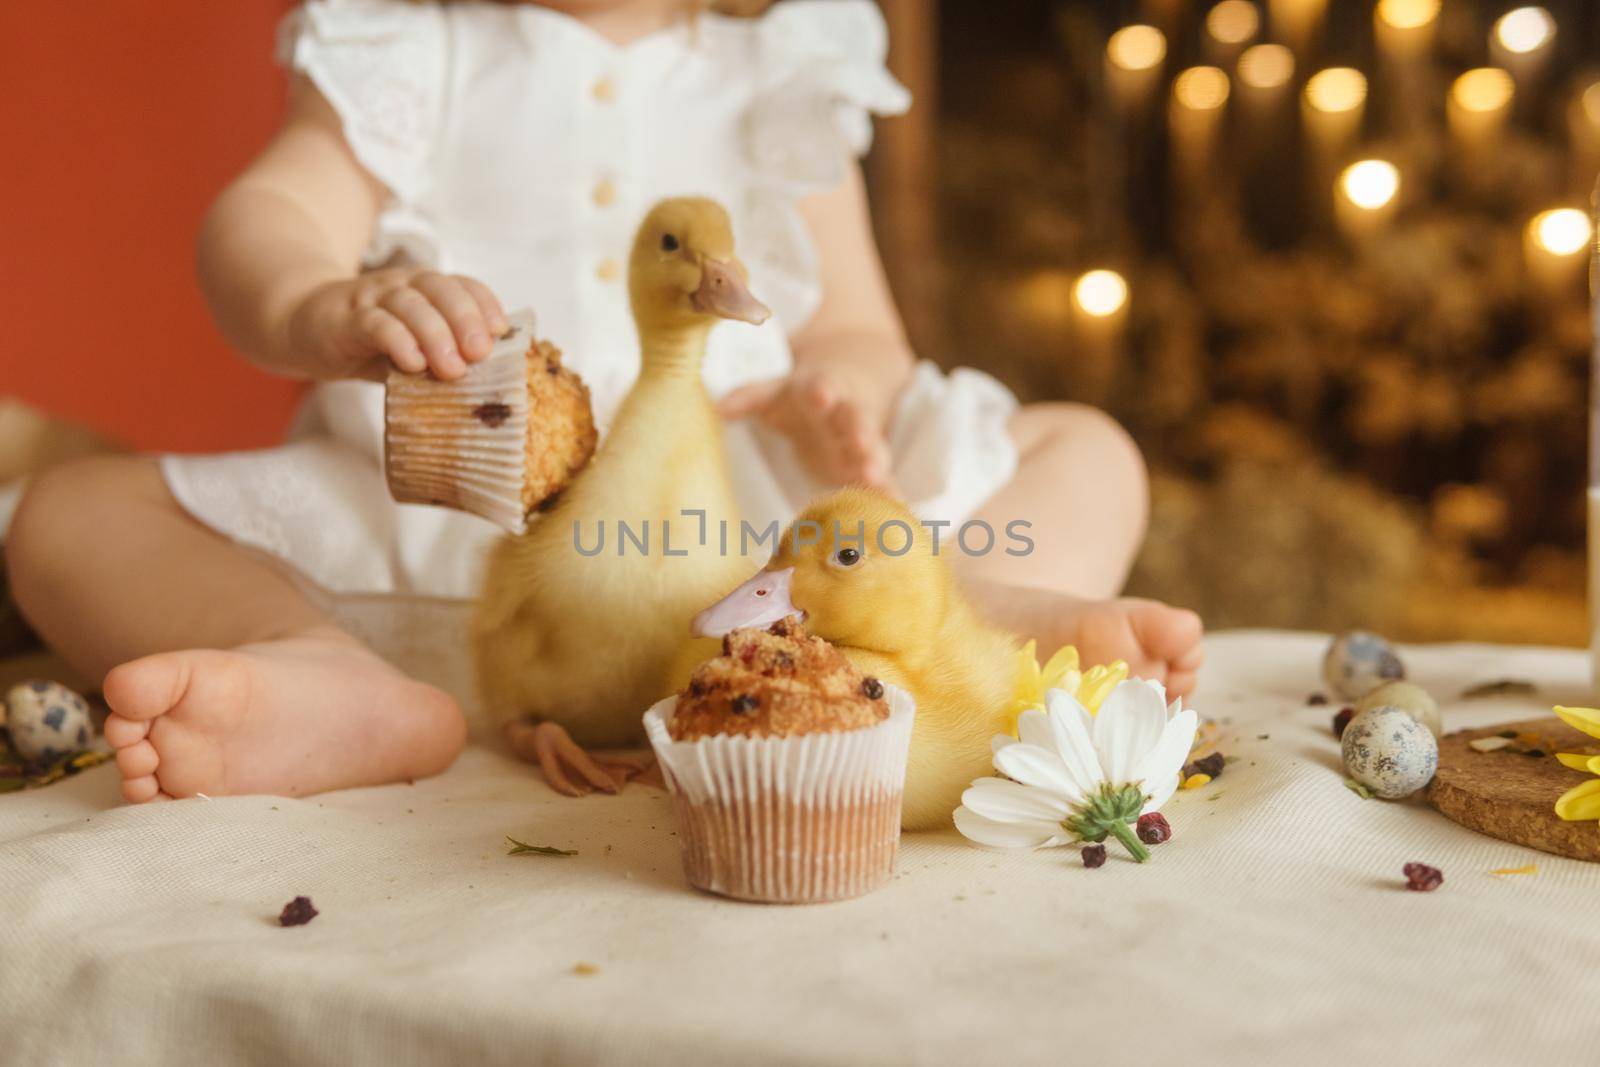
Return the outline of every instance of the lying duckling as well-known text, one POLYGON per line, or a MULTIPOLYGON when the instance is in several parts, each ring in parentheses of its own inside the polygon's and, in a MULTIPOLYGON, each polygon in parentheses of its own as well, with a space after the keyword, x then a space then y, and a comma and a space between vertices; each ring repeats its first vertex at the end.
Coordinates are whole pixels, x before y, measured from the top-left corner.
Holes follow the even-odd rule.
POLYGON ((722 521, 740 525, 718 418, 700 375, 708 333, 723 318, 759 324, 770 313, 747 289, 727 213, 711 200, 678 197, 656 205, 637 232, 629 263, 629 294, 642 349, 639 377, 619 409, 596 456, 546 514, 523 535, 502 540, 492 552, 472 633, 480 693, 488 710, 505 721, 508 738, 518 753, 537 762, 554 789, 574 796, 595 788, 614 793, 627 765, 597 763, 578 746, 634 746, 642 740, 641 712, 669 689, 668 668, 694 612, 748 575, 749 561, 718 551, 716 535, 700 536, 722 521), (648 529, 649 548, 623 547, 618 522, 648 529), (614 539, 596 554, 584 555, 603 527, 614 539), (705 515, 684 518, 686 508, 705 515))
POLYGON ((1018 638, 985 624, 960 592, 947 561, 935 551, 927 529, 901 504, 878 491, 849 487, 814 503, 791 525, 768 567, 694 619, 697 636, 717 636, 739 627, 767 625, 792 613, 803 614, 808 631, 835 644, 863 671, 908 689, 917 703, 904 800, 903 825, 908 831, 947 827, 965 786, 990 772, 992 736, 1005 730, 1006 709, 1016 690, 1018 638))

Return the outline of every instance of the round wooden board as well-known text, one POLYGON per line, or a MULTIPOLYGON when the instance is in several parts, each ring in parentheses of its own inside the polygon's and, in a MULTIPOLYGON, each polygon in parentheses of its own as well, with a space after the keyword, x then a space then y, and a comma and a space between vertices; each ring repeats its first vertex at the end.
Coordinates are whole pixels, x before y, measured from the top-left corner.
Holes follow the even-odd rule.
POLYGON ((1427 798, 1443 815, 1462 825, 1495 838, 1562 856, 1600 862, 1600 822, 1566 822, 1557 818, 1552 808, 1562 793, 1591 776, 1562 766, 1552 755, 1541 758, 1504 750, 1481 753, 1469 747, 1471 740, 1495 735, 1507 730, 1537 735, 1550 745, 1544 751, 1583 751, 1597 745, 1594 739, 1551 717, 1450 733, 1439 740, 1439 769, 1427 792, 1427 798))

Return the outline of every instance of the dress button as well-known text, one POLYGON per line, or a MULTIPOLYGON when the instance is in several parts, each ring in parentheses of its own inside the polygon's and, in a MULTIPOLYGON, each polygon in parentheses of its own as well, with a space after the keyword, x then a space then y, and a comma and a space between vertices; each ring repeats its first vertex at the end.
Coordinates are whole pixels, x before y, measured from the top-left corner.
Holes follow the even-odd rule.
POLYGON ((608 75, 602 77, 595 81, 592 87, 592 94, 595 100, 603 104, 612 102, 616 96, 616 85, 614 79, 608 75))
POLYGON ((618 263, 615 259, 608 257, 599 262, 596 269, 596 275, 602 282, 612 282, 620 275, 620 268, 618 263))
POLYGON ((593 188, 592 193, 593 202, 600 207, 610 206, 616 199, 616 188, 614 182, 607 178, 597 182, 593 188))

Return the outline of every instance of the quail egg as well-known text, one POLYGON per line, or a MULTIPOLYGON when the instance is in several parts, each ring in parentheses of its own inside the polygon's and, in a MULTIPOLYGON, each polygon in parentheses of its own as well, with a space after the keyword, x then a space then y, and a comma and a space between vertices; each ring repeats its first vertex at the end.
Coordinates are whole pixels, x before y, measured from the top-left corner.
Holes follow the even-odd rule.
POLYGON ((1379 798, 1392 800, 1407 797, 1425 786, 1434 776, 1438 763, 1438 745, 1432 732, 1403 708, 1379 705, 1357 714, 1345 729, 1342 740, 1342 757, 1347 773, 1379 798))
POLYGON ((1436 738, 1442 734, 1442 717, 1438 705, 1432 696, 1418 685, 1403 680, 1384 683, 1357 701, 1354 707, 1357 714, 1377 706, 1400 707, 1430 730, 1436 738))
POLYGON ((1383 683, 1405 678, 1404 666, 1394 649, 1387 640, 1376 634, 1360 631, 1351 631, 1337 637, 1329 646, 1323 662, 1323 674, 1326 682, 1341 698, 1350 701, 1358 700, 1383 683))
POLYGON ((58 683, 40 680, 20 682, 6 694, 6 726, 13 748, 22 759, 31 763, 49 762, 90 748, 94 742, 96 733, 87 701, 79 694, 58 683))

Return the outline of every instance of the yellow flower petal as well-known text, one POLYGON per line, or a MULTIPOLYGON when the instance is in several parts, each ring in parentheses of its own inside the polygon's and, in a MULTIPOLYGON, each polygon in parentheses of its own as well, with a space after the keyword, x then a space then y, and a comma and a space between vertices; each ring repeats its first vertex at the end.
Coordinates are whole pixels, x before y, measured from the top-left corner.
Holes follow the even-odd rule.
POLYGON ((1181 782, 1181 788, 1186 790, 1199 788, 1209 783, 1213 779, 1210 775, 1203 773, 1197 773, 1189 776, 1181 782))
POLYGON ((1565 766, 1575 770, 1585 771, 1593 769, 1593 765, 1596 761, 1600 761, 1600 757, 1592 756, 1581 753, 1557 753, 1556 758, 1565 766))
POLYGON ((1555 706, 1552 711, 1565 723, 1593 737, 1600 738, 1600 709, 1555 706))
POLYGON ((1537 864, 1535 863, 1519 867, 1498 868, 1490 871, 1491 875, 1528 875, 1537 874, 1539 869, 1537 864))
POLYGON ((1064 645, 1053 654, 1043 668, 1042 673, 1044 688, 1067 688, 1058 684, 1062 680, 1070 673, 1078 672, 1080 668, 1080 660, 1078 652, 1073 645, 1064 645))
POLYGON ((1577 821, 1600 820, 1600 779, 1591 779, 1568 791, 1559 798, 1555 805, 1555 813, 1564 821, 1577 821))

